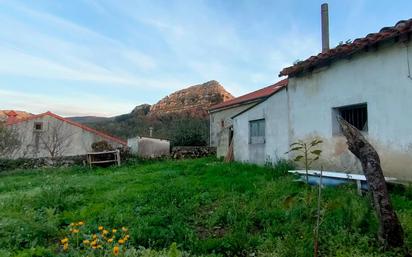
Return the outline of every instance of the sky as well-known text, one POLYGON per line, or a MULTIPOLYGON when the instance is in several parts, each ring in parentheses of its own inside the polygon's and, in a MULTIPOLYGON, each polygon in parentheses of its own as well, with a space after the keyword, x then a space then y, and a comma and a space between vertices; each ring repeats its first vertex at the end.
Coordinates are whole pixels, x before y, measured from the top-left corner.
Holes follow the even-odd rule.
MULTIPOLYGON (((137 105, 145 103, 154 104, 163 97, 177 90, 211 80, 217 80, 233 95, 238 96, 274 83, 280 79, 278 75, 280 70, 319 52, 321 48, 320 21, 320 5, 325 1, 309 0, 203 0, 162 1, 94 0, 0 0, 0 109, 12 109, 38 113, 49 111, 65 116, 111 116, 128 113, 137 105)), ((340 42, 365 36, 386 26, 392 26, 399 20, 411 18, 412 0, 330 0, 329 4, 331 48, 340 42)))

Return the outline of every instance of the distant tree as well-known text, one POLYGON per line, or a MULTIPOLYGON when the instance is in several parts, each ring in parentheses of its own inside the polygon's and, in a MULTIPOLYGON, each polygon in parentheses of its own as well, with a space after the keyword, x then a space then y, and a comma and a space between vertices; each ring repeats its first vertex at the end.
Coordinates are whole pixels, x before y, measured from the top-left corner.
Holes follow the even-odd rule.
POLYGON ((10 158, 14 156, 16 152, 20 149, 21 145, 21 141, 17 132, 13 127, 8 127, 5 123, 1 122, 0 123, 0 158, 10 158))
POLYGON ((172 132, 171 139, 173 145, 184 146, 204 146, 208 144, 209 126, 208 120, 202 119, 189 118, 186 118, 175 121, 172 132))

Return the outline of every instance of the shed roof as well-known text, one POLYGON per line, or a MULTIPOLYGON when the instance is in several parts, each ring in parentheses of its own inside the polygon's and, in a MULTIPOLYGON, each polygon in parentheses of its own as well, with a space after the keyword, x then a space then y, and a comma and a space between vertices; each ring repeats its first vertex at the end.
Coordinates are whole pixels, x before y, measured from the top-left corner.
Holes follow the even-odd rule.
POLYGON ((284 79, 274 84, 255 91, 241 96, 212 106, 209 109, 211 112, 219 110, 233 107, 244 104, 260 101, 264 100, 278 91, 283 88, 287 86, 288 82, 288 79, 284 79))
POLYGON ((49 111, 44 113, 36 115, 33 115, 23 119, 12 119, 7 121, 7 125, 13 125, 31 120, 44 117, 45 116, 49 116, 62 121, 70 124, 71 125, 75 126, 87 131, 95 134, 107 140, 113 141, 123 145, 127 147, 127 142, 121 139, 108 134, 102 132, 84 125, 62 117, 49 111))
POLYGON ((327 51, 311 57, 292 66, 285 68, 280 72, 279 76, 287 76, 291 77, 304 72, 311 71, 316 68, 322 67, 328 65, 331 61, 348 57, 363 50, 367 51, 370 47, 374 47, 383 42, 391 40, 400 41, 409 41, 412 30, 412 19, 398 21, 394 26, 382 28, 378 33, 371 33, 364 37, 356 39, 352 42, 340 45, 327 51))

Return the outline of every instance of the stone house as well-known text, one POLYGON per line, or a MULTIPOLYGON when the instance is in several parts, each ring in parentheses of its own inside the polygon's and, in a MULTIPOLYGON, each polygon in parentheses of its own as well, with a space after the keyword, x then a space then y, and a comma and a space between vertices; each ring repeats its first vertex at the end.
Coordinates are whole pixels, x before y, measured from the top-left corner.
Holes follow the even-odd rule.
POLYGON ((233 135, 232 116, 233 116, 263 101, 279 90, 287 85, 287 80, 283 80, 274 84, 258 90, 233 99, 214 105, 209 108, 210 126, 210 146, 217 148, 217 157, 221 157, 226 155, 228 151, 229 145, 232 140, 233 135))
POLYGON ((282 158, 292 157, 285 154, 290 144, 298 140, 310 140, 316 137, 322 139, 322 157, 315 168, 322 164, 325 169, 344 172, 361 172, 360 162, 347 150, 346 139, 342 136, 336 117, 340 116, 362 131, 379 153, 385 175, 408 181, 412 181, 412 122, 409 118, 412 111, 412 69, 411 65, 412 61, 411 47, 412 19, 398 22, 395 26, 384 28, 377 33, 373 33, 349 43, 340 45, 282 70, 279 76, 288 76, 288 86, 262 102, 233 117, 234 137, 234 155, 236 160, 257 163, 262 163, 268 160, 272 162, 282 158))
POLYGON ((50 112, 43 113, 38 115, 33 115, 23 119, 17 119, 14 112, 9 112, 7 122, 6 120, 7 127, 15 131, 21 143, 14 153, 9 154, 8 158, 25 158, 62 157, 82 155, 92 151, 91 147, 93 143, 101 141, 106 141, 114 148, 119 148, 126 147, 128 143, 120 139, 62 117, 50 112))

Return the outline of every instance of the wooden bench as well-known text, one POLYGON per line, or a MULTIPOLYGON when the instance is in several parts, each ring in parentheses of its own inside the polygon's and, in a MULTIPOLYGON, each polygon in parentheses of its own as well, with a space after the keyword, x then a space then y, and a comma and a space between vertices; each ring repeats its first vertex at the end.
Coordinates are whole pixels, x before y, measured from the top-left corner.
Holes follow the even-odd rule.
POLYGON ((119 150, 115 150, 113 151, 95 152, 91 152, 87 153, 87 161, 89 165, 90 169, 91 168, 93 164, 113 163, 117 163, 118 166, 122 165, 121 164, 120 156, 120 152, 119 150), (109 155, 109 154, 112 155, 113 158, 106 160, 95 160, 95 157, 109 155))

